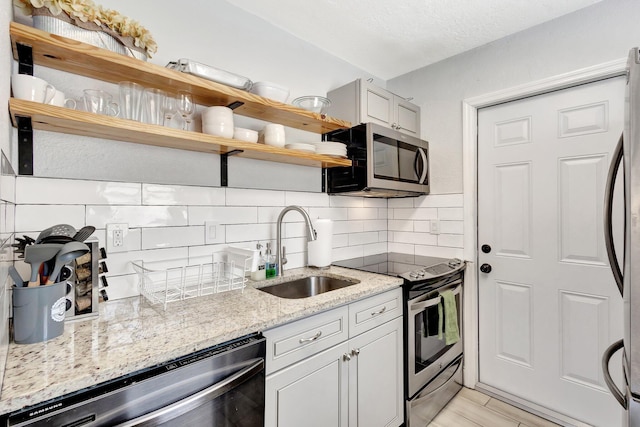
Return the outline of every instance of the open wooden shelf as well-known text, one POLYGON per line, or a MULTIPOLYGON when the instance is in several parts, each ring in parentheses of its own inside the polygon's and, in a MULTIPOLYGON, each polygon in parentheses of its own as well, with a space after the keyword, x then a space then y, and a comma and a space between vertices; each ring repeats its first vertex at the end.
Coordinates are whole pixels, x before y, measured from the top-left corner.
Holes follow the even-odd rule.
POLYGON ((31 128, 42 130, 158 146, 187 150, 222 154, 237 150, 243 150, 236 155, 241 157, 285 163, 326 168, 340 166, 351 166, 350 160, 265 145, 218 137, 197 132, 187 131, 112 117, 34 102, 12 98, 8 102, 13 125, 17 127, 16 116, 31 117, 31 128))
POLYGON ((321 134, 337 129, 352 127, 349 122, 314 113, 224 85, 96 47, 91 45, 43 31, 15 22, 10 22, 10 33, 14 58, 18 59, 16 43, 31 46, 33 63, 48 67, 113 83, 124 81, 132 81, 149 88, 158 88, 173 94, 180 90, 189 90, 193 95, 196 103, 204 106, 223 105, 239 102, 244 103, 233 111, 237 114, 284 125, 285 126, 321 134))

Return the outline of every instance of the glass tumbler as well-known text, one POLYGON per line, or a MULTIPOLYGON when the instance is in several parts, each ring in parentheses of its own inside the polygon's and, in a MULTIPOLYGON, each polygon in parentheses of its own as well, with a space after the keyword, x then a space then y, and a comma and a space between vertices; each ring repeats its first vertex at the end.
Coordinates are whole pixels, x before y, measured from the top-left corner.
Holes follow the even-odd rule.
POLYGON ((143 104, 144 118, 146 123, 157 125, 163 125, 164 119, 164 105, 166 94, 165 92, 159 89, 152 88, 144 89, 143 98, 143 104))
POLYGON ((134 82, 120 82, 119 85, 120 113, 120 117, 126 119, 141 121, 142 117, 142 102, 144 87, 134 82))

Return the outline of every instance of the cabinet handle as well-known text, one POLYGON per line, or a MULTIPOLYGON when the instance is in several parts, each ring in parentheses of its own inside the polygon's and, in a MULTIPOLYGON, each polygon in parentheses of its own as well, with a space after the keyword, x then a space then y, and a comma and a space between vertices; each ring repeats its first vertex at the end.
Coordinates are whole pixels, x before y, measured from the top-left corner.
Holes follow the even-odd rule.
POLYGON ((386 310, 386 306, 385 306, 378 311, 376 312, 371 312, 371 316, 376 316, 381 314, 385 312, 386 310))
POLYGON ((392 123, 391 125, 392 129, 397 129, 397 125, 396 123, 392 123))
POLYGON ((313 337, 307 338, 303 338, 299 339, 299 343, 301 344, 309 342, 312 342, 316 340, 322 335, 322 331, 318 331, 313 337))
POLYGON ((351 355, 354 356, 358 356, 360 352, 360 350, 358 349, 354 349, 351 351, 351 355))
POLYGON ((349 361, 351 360, 351 356, 349 354, 345 353, 344 355, 343 353, 343 361, 349 361))

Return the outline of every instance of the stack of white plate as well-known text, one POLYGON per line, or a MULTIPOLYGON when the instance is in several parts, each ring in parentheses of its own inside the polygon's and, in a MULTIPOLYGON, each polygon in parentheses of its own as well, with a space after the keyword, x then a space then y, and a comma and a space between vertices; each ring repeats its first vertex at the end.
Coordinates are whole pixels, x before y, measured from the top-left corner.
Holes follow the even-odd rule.
POLYGON ((291 143, 285 145, 285 148, 289 149, 302 151, 311 153, 315 153, 316 149, 315 145, 306 143, 291 143))
POLYGON ((342 143, 326 141, 313 143, 316 149, 316 153, 336 157, 341 157, 346 158, 347 154, 347 150, 346 145, 342 143))

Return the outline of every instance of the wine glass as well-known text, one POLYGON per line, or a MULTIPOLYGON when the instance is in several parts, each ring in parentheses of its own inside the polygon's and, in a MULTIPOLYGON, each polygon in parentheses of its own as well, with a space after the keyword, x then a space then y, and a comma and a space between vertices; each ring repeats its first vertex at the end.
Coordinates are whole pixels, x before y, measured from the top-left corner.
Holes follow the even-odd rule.
POLYGON ((187 91, 179 91, 177 101, 177 110, 181 115, 184 121, 184 125, 183 130, 189 130, 191 121, 192 121, 191 117, 195 110, 195 106, 192 95, 187 91))
POLYGON ((164 119, 163 126, 170 126, 174 115, 177 113, 177 101, 175 97, 171 95, 167 95, 164 99, 163 108, 164 119))

